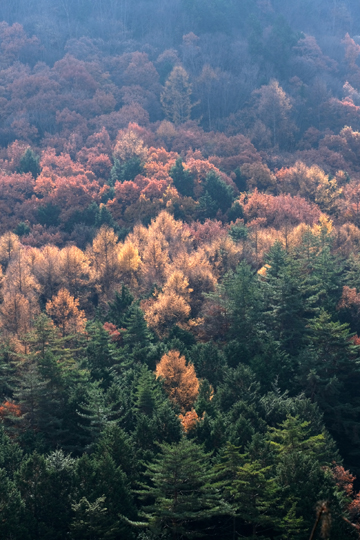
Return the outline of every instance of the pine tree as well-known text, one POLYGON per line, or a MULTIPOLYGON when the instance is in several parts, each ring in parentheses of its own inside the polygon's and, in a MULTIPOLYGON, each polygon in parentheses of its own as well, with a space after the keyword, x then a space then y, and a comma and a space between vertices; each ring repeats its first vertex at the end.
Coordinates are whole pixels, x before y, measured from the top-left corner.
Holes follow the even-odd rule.
POLYGON ((230 326, 228 336, 233 343, 230 342, 228 348, 228 361, 230 365, 236 365, 240 360, 246 362, 258 350, 259 342, 263 337, 263 325, 261 316, 263 307, 263 301, 261 289, 256 275, 253 271, 250 266, 245 263, 241 263, 234 274, 230 273, 225 277, 223 289, 218 288, 221 295, 220 299, 225 306, 230 322, 230 326))
POLYGON ((14 481, 10 479, 3 468, 0 468, 0 537, 5 540, 16 538, 23 538, 27 537, 28 531, 24 522, 25 520, 25 505, 20 493, 14 481))
POLYGON ((94 456, 97 461, 100 457, 108 454, 114 462, 116 467, 121 467, 130 480, 137 476, 137 469, 138 465, 137 460, 136 450, 133 439, 121 428, 115 424, 108 424, 103 431, 99 439, 94 448, 94 456))
POLYGON ((112 342, 108 332, 106 331, 104 327, 99 321, 95 321, 87 326, 87 333, 90 337, 86 348, 87 360, 88 365, 92 378, 101 383, 102 387, 106 388, 110 385, 113 378, 113 370, 121 371, 124 365, 121 359, 121 351, 117 348, 116 344, 112 342))
POLYGON ((222 381, 226 362, 224 353, 213 343, 198 343, 190 349, 188 356, 194 365, 197 376, 201 378, 205 378, 216 388, 222 381))
POLYGON ((72 508, 75 513, 72 521, 71 528, 75 539, 88 538, 92 540, 100 538, 107 538, 116 540, 120 537, 129 540, 134 537, 129 526, 120 519, 122 515, 129 519, 135 519, 136 511, 127 478, 120 466, 117 466, 111 456, 107 453, 103 455, 95 454, 90 458, 85 454, 78 460, 76 470, 76 501, 72 508))
POLYGON ((279 499, 278 495, 279 489, 271 470, 272 466, 264 466, 259 462, 250 460, 246 453, 243 457, 242 464, 237 467, 236 475, 230 486, 230 492, 234 499, 235 510, 238 517, 251 526, 252 530, 252 537, 255 538, 259 530, 272 528, 276 530, 279 525, 279 519, 277 513, 279 499))
POLYGON ((0 344, 0 404, 8 398, 12 397, 16 375, 16 370, 17 356, 13 346, 12 342, 1 335, 0 344))

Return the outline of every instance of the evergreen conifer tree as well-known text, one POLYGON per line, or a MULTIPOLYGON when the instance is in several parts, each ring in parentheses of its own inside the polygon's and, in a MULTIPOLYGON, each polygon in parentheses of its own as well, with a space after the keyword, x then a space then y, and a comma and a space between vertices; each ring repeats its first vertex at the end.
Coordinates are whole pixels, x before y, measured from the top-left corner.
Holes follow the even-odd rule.
POLYGON ((180 156, 176 161, 175 165, 170 169, 169 174, 173 180, 173 184, 181 195, 191 197, 193 196, 194 183, 194 179, 192 174, 188 170, 184 168, 183 163, 180 156))
POLYGON ((21 156, 19 165, 18 170, 19 173, 31 173, 35 180, 40 173, 40 166, 39 162, 40 160, 40 156, 36 155, 34 151, 30 147, 26 149, 26 150, 22 156, 21 156))
POLYGON ((214 516, 229 512, 228 508, 222 502, 218 491, 215 486, 216 474, 210 463, 210 456, 193 442, 183 438, 179 443, 171 445, 165 444, 160 445, 161 452, 152 463, 148 464, 145 474, 149 479, 149 484, 143 484, 142 489, 137 491, 141 499, 146 500, 151 499, 153 503, 144 507, 144 515, 147 519, 149 526, 156 531, 166 530, 171 533, 173 539, 197 537, 198 531, 194 526, 201 527, 201 522, 205 522, 214 516))

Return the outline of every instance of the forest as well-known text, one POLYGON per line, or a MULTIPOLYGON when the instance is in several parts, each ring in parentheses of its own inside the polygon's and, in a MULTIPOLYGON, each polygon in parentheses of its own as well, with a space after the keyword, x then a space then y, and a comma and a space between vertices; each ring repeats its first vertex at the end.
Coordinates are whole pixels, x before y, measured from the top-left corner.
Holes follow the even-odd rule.
POLYGON ((181 540, 196 538, 231 540, 341 540, 360 539, 360 5, 356 0, 15 0, 0 3, 0 539, 7 540, 181 540))

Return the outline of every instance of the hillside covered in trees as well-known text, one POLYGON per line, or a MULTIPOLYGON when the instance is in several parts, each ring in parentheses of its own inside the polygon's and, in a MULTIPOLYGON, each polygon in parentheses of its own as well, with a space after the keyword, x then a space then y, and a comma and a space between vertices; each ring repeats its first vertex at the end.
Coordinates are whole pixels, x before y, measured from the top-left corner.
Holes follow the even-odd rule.
POLYGON ((343 540, 360 538, 360 5, 353 0, 26 0, 0 3, 0 372, 0 538, 6 540, 180 540, 200 537, 227 540, 343 540))

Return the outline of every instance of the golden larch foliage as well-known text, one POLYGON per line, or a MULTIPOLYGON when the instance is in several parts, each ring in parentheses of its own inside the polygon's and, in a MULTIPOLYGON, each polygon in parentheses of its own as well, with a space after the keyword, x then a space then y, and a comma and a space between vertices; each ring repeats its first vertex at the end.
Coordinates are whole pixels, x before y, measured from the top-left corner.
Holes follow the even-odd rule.
POLYGON ((35 276, 33 275, 31 267, 28 260, 26 251, 23 249, 18 249, 13 255, 7 269, 5 277, 3 281, 3 294, 12 293, 18 293, 23 295, 30 299, 36 298, 40 289, 40 286, 35 276))
POLYGON ((169 76, 165 84, 165 88, 161 96, 161 102, 167 119, 174 123, 176 125, 183 123, 190 119, 192 107, 191 100, 192 89, 188 75, 184 68, 180 66, 175 66, 169 76))
POLYGON ((180 413, 179 418, 181 422, 183 431, 186 433, 190 432, 192 430, 196 427, 197 422, 199 421, 199 417, 194 409, 192 408, 189 412, 188 410, 185 414, 181 414, 180 413))
POLYGON ((184 324, 190 316, 191 309, 188 303, 185 299, 174 292, 171 291, 166 293, 160 293, 154 301, 146 302, 144 306, 145 315, 144 316, 146 321, 151 328, 161 337, 165 336, 172 325, 177 324, 184 324))
POLYGON ((163 288, 163 292, 166 294, 174 293, 179 296, 183 297, 184 299, 188 301, 192 290, 189 286, 189 281, 188 279, 181 270, 174 269, 172 264, 171 266, 169 274, 166 282, 163 288))
POLYGON ((149 229, 150 234, 156 236, 160 234, 163 236, 169 245, 176 244, 177 246, 182 245, 186 242, 190 235, 189 232, 184 230, 183 222, 175 220, 173 216, 163 209, 158 215, 150 224, 149 229))
POLYGON ((163 378, 165 390, 171 400, 178 405, 183 413, 191 409, 198 396, 199 390, 199 381, 196 375, 195 369, 192 364, 186 364, 185 356, 181 356, 179 351, 172 350, 163 355, 156 368, 156 376, 163 378))
POLYGON ((82 250, 75 246, 67 246, 60 251, 60 277, 62 285, 66 287, 72 296, 79 297, 84 287, 86 287, 88 283, 90 274, 90 267, 89 260, 85 253, 82 250))
POLYGON ((194 313, 198 314, 203 304, 204 298, 203 293, 208 293, 214 291, 217 281, 214 275, 212 267, 207 257, 205 250, 199 249, 189 254, 184 251, 175 258, 173 262, 173 267, 181 270, 187 279, 191 290, 191 307, 194 313))
POLYGON ((331 219, 326 216, 326 215, 322 214, 319 219, 319 220, 318 224, 314 225, 312 229, 313 234, 317 235, 318 236, 324 234, 322 233, 329 234, 332 232, 333 228, 333 223, 331 219))
POLYGON ((118 135, 116 144, 114 150, 114 157, 119 160, 123 162, 135 157, 139 158, 141 162, 145 161, 147 157, 148 150, 142 141, 135 132, 131 130, 120 131, 118 135))
POLYGON ((147 245, 142 253, 143 269, 143 278, 145 286, 151 286, 154 284, 162 285, 165 280, 165 269, 169 262, 168 245, 163 235, 159 234, 158 236, 153 235, 149 236, 147 245))
POLYGON ((63 336, 81 333, 83 333, 85 328, 86 320, 84 311, 79 310, 79 300, 70 295, 69 291, 67 289, 61 288, 57 295, 47 302, 46 307, 46 312, 53 320, 55 324, 60 330, 63 336))
POLYGON ((330 178, 317 164, 310 167, 306 166, 303 162, 297 161, 293 167, 281 169, 277 174, 280 189, 292 195, 299 195, 319 205, 320 209, 326 212, 330 212, 334 210, 338 203, 342 190, 338 187, 336 178, 330 178))
POLYGON ((139 255, 138 249, 130 242, 128 242, 122 246, 118 254, 119 266, 121 272, 130 274, 137 271, 141 263, 141 259, 139 255))
POLYGON ((272 267, 266 263, 263 267, 258 270, 257 274, 262 277, 266 277, 268 269, 272 267))
POLYGON ((92 277, 100 293, 106 297, 113 288, 114 284, 120 279, 120 268, 118 254, 118 238, 113 229, 105 225, 102 226, 94 240, 92 246, 87 251, 87 255, 90 261, 92 274, 92 277))
POLYGON ((20 249, 20 244, 19 237, 10 231, 8 231, 0 237, 0 263, 6 268, 10 261, 10 260, 14 253, 20 249))
POLYGON ((360 229, 352 223, 346 223, 338 227, 337 227, 333 234, 334 244, 334 248, 342 257, 348 258, 351 253, 360 253, 360 229))
POLYGON ((235 270, 240 261, 243 249, 241 245, 236 243, 228 236, 221 236, 208 243, 204 244, 203 249, 217 277, 222 275, 231 270, 235 270))
POLYGON ((0 307, 0 314, 1 328, 7 333, 17 335, 22 335, 30 330, 31 322, 32 317, 35 315, 32 310, 29 300, 22 294, 18 292, 12 291, 4 294, 2 303, 0 307))
POLYGON ((30 260, 33 267, 32 270, 41 287, 41 292, 46 299, 50 299, 58 291, 60 284, 60 249, 53 245, 46 245, 42 250, 38 252, 36 257, 32 256, 30 260))

